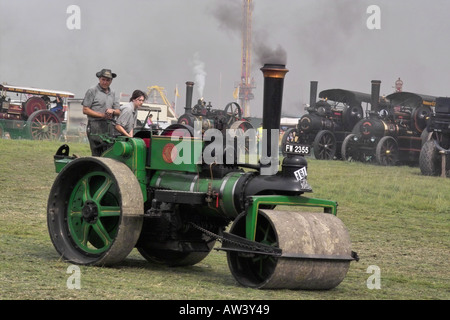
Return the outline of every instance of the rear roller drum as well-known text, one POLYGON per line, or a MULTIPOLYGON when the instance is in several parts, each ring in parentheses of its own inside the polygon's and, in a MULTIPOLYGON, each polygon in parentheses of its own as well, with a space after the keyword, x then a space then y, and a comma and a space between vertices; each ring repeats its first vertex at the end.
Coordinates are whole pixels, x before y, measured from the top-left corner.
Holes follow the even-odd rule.
MULTIPOLYGON (((349 268, 350 260, 328 259, 330 257, 351 257, 351 245, 347 229, 341 221, 331 214, 317 213, 305 213, 285 211, 259 210, 255 241, 282 249, 282 257, 259 254, 250 254, 231 251, 227 253, 228 264, 231 272, 237 281, 244 286, 263 289, 313 289, 318 290, 335 288, 344 279, 349 268), (311 259, 313 254, 316 259, 311 259)), ((245 237, 245 215, 241 215, 235 221, 231 228, 230 233, 245 237)))
POLYGON ((88 265, 111 265, 124 259, 134 247, 140 234, 143 220, 143 199, 140 185, 132 172, 127 166, 112 159, 91 157, 77 159, 67 164, 57 177, 52 187, 48 201, 48 215, 47 220, 50 237, 56 249, 64 259, 77 264, 88 265))

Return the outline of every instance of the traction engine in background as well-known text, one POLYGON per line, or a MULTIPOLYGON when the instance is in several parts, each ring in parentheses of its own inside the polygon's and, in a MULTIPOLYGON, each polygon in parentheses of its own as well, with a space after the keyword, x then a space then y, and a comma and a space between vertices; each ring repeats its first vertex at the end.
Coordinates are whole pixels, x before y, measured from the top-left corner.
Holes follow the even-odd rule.
POLYGON ((297 127, 287 130, 283 136, 282 141, 282 150, 283 154, 287 154, 296 150, 309 152, 311 147, 314 153, 315 159, 326 160, 340 158, 341 145, 346 136, 351 133, 354 125, 364 116, 362 102, 370 102, 370 95, 354 91, 339 89, 331 89, 320 92, 319 97, 322 99, 316 102, 317 96, 317 81, 311 81, 310 92, 310 106, 306 108, 307 113, 300 118, 297 127))
POLYGON ((421 148, 422 140, 421 136, 426 127, 427 121, 431 115, 435 102, 435 97, 406 92, 397 92, 386 96, 385 101, 380 100, 380 87, 381 81, 374 80, 372 83, 372 109, 367 118, 361 120, 354 128, 352 134, 347 136, 342 145, 342 156, 344 160, 350 160, 377 163, 381 165, 395 165, 401 163, 417 164, 419 160, 419 156, 421 148))
POLYGON ((450 98, 445 97, 436 98, 435 112, 432 113, 426 130, 425 131, 424 143, 422 146, 419 159, 419 166, 423 175, 429 175, 446 177, 450 177, 450 98))
MULTIPOLYGON (((180 124, 187 125, 193 128, 196 122, 201 123, 202 130, 205 131, 209 129, 217 129, 224 132, 228 129, 242 129, 244 132, 249 129, 253 129, 251 123, 242 117, 242 109, 239 104, 232 102, 227 104, 224 109, 213 109, 210 101, 207 106, 206 103, 203 99, 199 99, 196 105, 192 108, 192 90, 188 90, 190 96, 186 98, 186 102, 185 113, 179 117, 178 122, 180 124)), ((186 85, 188 88, 194 86, 194 82, 187 82, 186 85)))
POLYGON ((67 108, 67 98, 74 98, 73 94, 69 92, 14 86, 4 84, 0 86, 1 93, 0 100, 0 138, 7 132, 11 138, 27 138, 35 140, 50 140, 59 139, 65 127, 66 121, 64 108, 67 108), (19 94, 26 97, 25 101, 21 100, 17 101, 12 100, 7 94, 7 92, 19 94), (60 99, 58 103, 55 103, 55 107, 51 108, 51 98, 60 99))

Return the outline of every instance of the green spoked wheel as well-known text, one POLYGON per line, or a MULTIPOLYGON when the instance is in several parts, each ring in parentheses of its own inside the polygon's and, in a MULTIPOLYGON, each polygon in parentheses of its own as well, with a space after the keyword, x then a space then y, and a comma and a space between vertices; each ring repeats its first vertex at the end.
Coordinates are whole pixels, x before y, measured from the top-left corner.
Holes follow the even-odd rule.
MULTIPOLYGON (((350 264, 349 260, 319 259, 304 258, 314 256, 351 257, 351 246, 349 236, 346 228, 338 218, 331 214, 265 210, 259 210, 256 229, 255 241, 267 245, 282 249, 282 256, 277 256, 231 251, 227 252, 227 259, 230 270, 236 280, 241 284, 248 287, 264 289, 330 289, 335 287, 344 279, 350 264)), ((239 215, 230 229, 231 233, 245 238, 245 215, 239 215)))
POLYGON ((77 159, 67 164, 57 177, 51 190, 48 202, 48 215, 47 220, 50 237, 56 249, 65 259, 78 264, 111 265, 124 259, 134 247, 141 232, 143 217, 143 198, 139 183, 129 168, 125 165, 112 159, 91 157, 77 159))
POLYGON ((67 218, 69 230, 76 245, 81 249, 89 253, 98 254, 107 251, 111 246, 119 225, 120 211, 119 199, 115 195, 115 190, 111 190, 113 180, 109 175, 103 172, 98 171, 89 173, 80 179, 75 187, 68 204, 68 211, 67 218))
MULTIPOLYGON (((227 255, 228 264, 231 272, 238 282, 247 287, 260 287, 273 272, 276 266, 278 258, 267 255, 249 255, 244 253, 234 252, 228 252, 227 255)), ((270 222, 264 214, 260 213, 256 230, 255 241, 261 243, 276 247, 278 247, 278 244, 275 232, 270 222)), ((230 230, 230 233, 243 237, 245 237, 245 216, 241 215, 235 220, 230 230)))

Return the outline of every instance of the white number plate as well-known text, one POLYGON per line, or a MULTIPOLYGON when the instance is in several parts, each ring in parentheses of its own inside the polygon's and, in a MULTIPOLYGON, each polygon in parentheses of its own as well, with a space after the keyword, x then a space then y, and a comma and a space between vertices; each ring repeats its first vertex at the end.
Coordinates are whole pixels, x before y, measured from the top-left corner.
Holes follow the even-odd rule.
POLYGON ((306 145, 292 144, 285 144, 285 153, 293 154, 297 154, 306 155, 310 154, 311 149, 310 146, 306 145))

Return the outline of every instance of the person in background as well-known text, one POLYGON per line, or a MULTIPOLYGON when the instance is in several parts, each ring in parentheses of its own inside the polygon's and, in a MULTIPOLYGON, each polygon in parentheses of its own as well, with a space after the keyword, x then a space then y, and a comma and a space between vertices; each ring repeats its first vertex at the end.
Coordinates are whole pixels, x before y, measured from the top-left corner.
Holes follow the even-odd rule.
POLYGON ((144 102, 147 98, 146 94, 140 90, 135 90, 132 95, 129 103, 124 105, 120 108, 121 110, 120 114, 116 121, 115 130, 121 135, 129 137, 133 137, 134 129, 136 125, 137 119, 137 109, 141 107, 144 102))
POLYGON ((56 106, 51 108, 50 110, 53 112, 56 112, 63 111, 63 101, 61 97, 57 95, 55 100, 54 103, 56 103, 56 106))
POLYGON ((147 126, 150 127, 153 125, 153 121, 152 117, 153 119, 153 114, 150 114, 148 118, 147 119, 147 126))
POLYGON ((95 74, 100 82, 94 87, 88 89, 82 102, 83 110, 83 114, 87 115, 88 121, 86 129, 87 137, 90 144, 91 151, 93 156, 99 156, 111 146, 103 140, 100 135, 108 135, 112 132, 109 120, 110 120, 115 116, 120 116, 120 106, 119 101, 110 87, 112 80, 118 76, 109 69, 103 69, 95 74))

